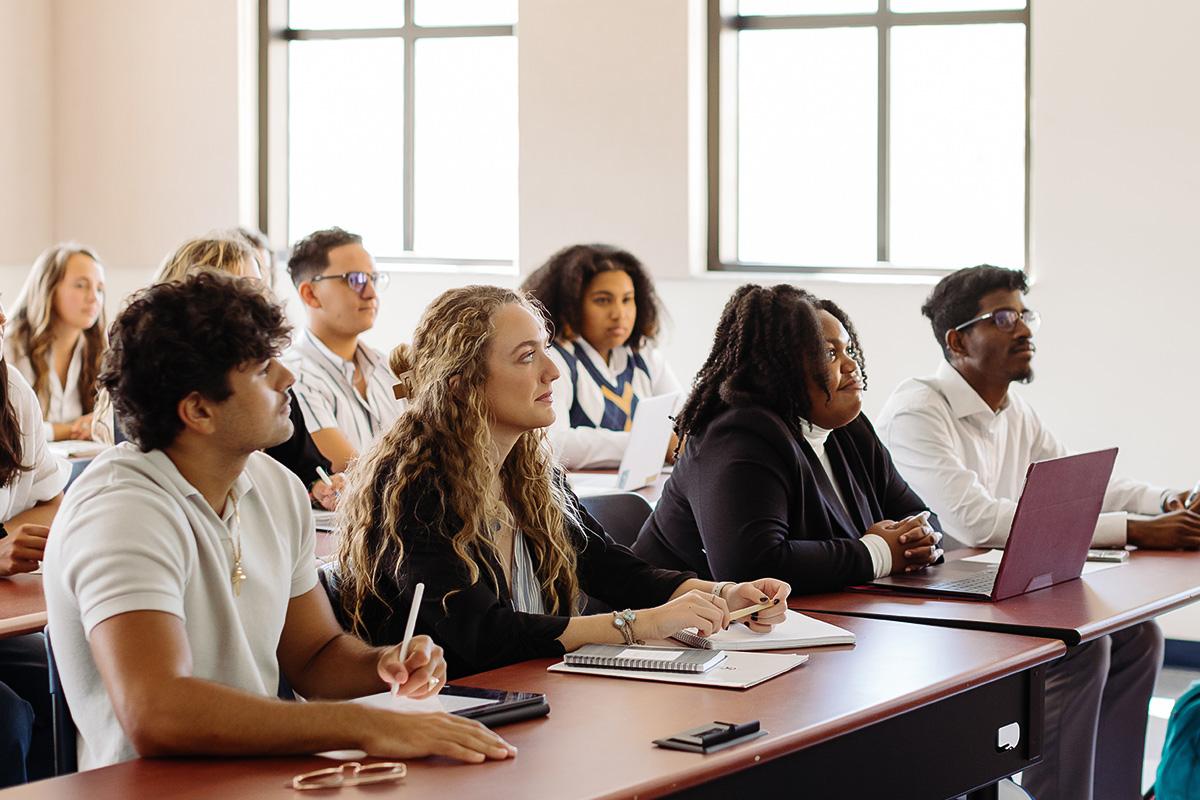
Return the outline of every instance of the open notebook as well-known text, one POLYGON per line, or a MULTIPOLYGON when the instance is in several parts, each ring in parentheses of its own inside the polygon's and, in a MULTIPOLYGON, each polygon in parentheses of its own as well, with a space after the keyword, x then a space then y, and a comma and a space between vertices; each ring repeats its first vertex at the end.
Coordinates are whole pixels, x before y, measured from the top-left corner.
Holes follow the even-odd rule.
POLYGON ((847 644, 854 644, 856 640, 852 632, 826 622, 789 610, 784 622, 774 627, 770 633, 756 633, 740 622, 732 623, 729 628, 706 638, 698 635, 695 628, 689 628, 678 632, 671 637, 691 647, 712 650, 742 651, 788 649, 847 644))

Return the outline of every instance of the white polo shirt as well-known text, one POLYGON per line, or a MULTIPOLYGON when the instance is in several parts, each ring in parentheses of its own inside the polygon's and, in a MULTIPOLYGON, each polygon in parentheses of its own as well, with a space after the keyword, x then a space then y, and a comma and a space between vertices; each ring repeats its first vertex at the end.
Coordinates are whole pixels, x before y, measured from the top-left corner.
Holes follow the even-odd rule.
POLYGON ((333 352, 307 328, 297 335, 292 347, 284 354, 282 361, 295 375, 296 379, 293 389, 301 407, 307 429, 311 433, 330 428, 338 428, 356 452, 361 453, 386 431, 407 406, 406 402, 395 398, 393 388, 397 380, 389 368, 383 355, 359 342, 353 361, 346 361, 333 352), (356 365, 364 377, 366 388, 365 397, 357 392, 352 382, 356 365))
POLYGON ((31 508, 39 502, 50 500, 62 492, 70 476, 71 469, 68 462, 52 454, 48 449, 44 435, 40 406, 34 392, 27 381, 12 365, 7 364, 7 388, 9 400, 14 410, 20 432, 22 464, 31 468, 19 471, 10 483, 0 488, 0 521, 6 522, 15 516, 31 508))
MULTIPOLYGON (((877 430, 902 476, 938 516, 946 534, 974 547, 1004 547, 1008 537, 1028 466, 1035 461, 1063 457, 1071 451, 1051 433, 1030 405, 1010 388, 1005 405, 995 412, 948 362, 942 361, 935 375, 903 381, 888 399, 876 421, 877 430)), ((1092 542, 1099 547, 1125 546, 1127 513, 1160 514, 1166 489, 1115 477, 1110 481, 1092 542)))
POLYGON ((231 502, 219 517, 163 451, 142 452, 129 441, 100 454, 72 486, 52 526, 43 570, 50 633, 64 691, 78 731, 79 769, 99 767, 138 756, 115 714, 88 645, 89 633, 102 621, 133 610, 169 613, 183 622, 193 661, 192 675, 261 696, 277 694, 279 673, 276 651, 290 599, 316 586, 313 518, 306 491, 294 474, 260 451, 252 454, 233 488, 239 514, 245 581, 236 597, 232 588, 233 551, 231 502))

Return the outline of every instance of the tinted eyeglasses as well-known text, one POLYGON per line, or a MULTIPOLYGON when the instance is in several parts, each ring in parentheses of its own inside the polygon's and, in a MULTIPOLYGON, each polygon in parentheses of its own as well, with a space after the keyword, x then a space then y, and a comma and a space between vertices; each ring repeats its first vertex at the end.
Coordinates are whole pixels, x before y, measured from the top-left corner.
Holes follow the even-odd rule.
POLYGON ((1000 309, 993 312, 985 313, 957 326, 953 330, 960 331, 976 323, 990 319, 996 327, 1003 331, 1010 331, 1014 329, 1019 318, 1024 323, 1031 333, 1036 333, 1040 327, 1041 319, 1040 314, 1036 311, 1028 309, 1019 312, 1013 309, 1000 309))
POLYGON ((314 283, 326 280, 344 280, 357 294, 362 295, 368 283, 373 283, 377 292, 386 289, 390 281, 390 274, 386 272, 372 272, 354 271, 335 275, 318 275, 310 279, 314 283))

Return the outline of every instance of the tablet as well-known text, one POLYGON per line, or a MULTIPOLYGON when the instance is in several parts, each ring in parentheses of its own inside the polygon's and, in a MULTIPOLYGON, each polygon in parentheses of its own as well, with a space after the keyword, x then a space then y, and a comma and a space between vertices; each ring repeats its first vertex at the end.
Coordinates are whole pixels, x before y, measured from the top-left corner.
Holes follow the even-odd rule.
POLYGON ((517 692, 453 685, 447 685, 439 694, 440 698, 455 698, 455 708, 451 713, 478 721, 490 727, 548 715, 550 707, 543 693, 517 692))

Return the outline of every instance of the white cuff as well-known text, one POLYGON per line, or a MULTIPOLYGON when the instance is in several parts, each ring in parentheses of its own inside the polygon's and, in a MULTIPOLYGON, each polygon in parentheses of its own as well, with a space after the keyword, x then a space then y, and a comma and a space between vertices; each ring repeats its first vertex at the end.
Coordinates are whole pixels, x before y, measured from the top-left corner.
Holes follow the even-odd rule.
POLYGON ((1124 512, 1108 512, 1100 514, 1096 525, 1092 542, 1093 546, 1099 548, 1124 548, 1127 542, 1127 526, 1128 514, 1124 512))
POLYGON ((883 538, 875 534, 866 534, 859 540, 867 549, 871 558, 876 579, 888 576, 892 569, 892 559, 889 545, 883 538))

